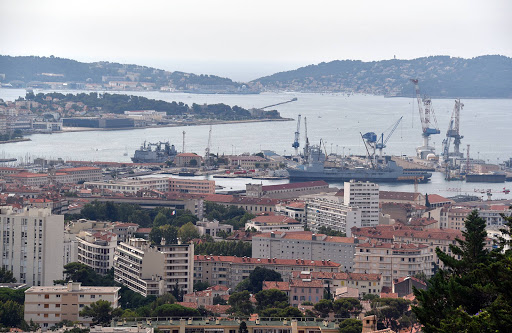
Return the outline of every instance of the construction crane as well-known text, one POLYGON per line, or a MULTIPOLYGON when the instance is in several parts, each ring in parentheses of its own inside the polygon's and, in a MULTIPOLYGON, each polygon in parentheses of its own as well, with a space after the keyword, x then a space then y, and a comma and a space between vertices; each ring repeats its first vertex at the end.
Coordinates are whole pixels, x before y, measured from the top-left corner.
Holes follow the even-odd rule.
POLYGON ((375 142, 376 144, 377 139, 377 135, 373 132, 368 132, 363 135, 360 131, 360 134, 363 140, 367 153, 368 160, 370 161, 372 168, 374 168, 376 164, 375 165, 374 160, 376 157, 375 151, 376 147, 375 142), (373 154, 371 154, 368 148, 369 145, 373 150, 373 154))
POLYGON ((382 156, 382 151, 386 146, 387 141, 388 141, 398 126, 401 121, 403 117, 402 115, 391 127, 390 131, 386 137, 386 139, 384 139, 384 133, 381 133, 380 138, 380 140, 377 139, 377 135, 373 132, 368 132, 361 136, 369 146, 373 148, 373 155, 375 155, 375 152, 377 148, 379 151, 379 156, 383 157, 382 156))
POLYGON ((452 137, 454 140, 454 152, 450 155, 457 157, 463 157, 463 155, 460 151, 460 145, 462 137, 459 132, 460 128, 460 111, 464 108, 464 104, 460 102, 460 99, 456 99, 455 102, 454 108, 452 112, 450 128, 447 132, 446 137, 451 139, 452 137))
POLYGON ((300 124, 301 116, 299 113, 297 123, 297 128, 295 134, 294 143, 293 141, 292 146, 295 150, 295 154, 297 157, 298 153, 298 149, 300 145, 299 141, 300 129, 300 124))
POLYGON ((185 153, 185 136, 186 132, 184 131, 182 132, 183 136, 182 149, 182 153, 185 153))
POLYGON ((423 146, 417 148, 417 156, 422 159, 426 159, 429 154, 435 154, 435 148, 429 145, 430 141, 430 135, 436 134, 440 134, 440 130, 438 128, 437 122, 434 111, 432 108, 432 103, 431 98, 425 96, 421 98, 418 82, 418 79, 409 79, 415 86, 415 90, 418 106, 422 128, 423 146), (432 127, 431 117, 434 121, 435 127, 432 127), (425 109, 422 109, 424 105, 425 109))
POLYGON ((210 167, 210 155, 211 139, 212 129, 212 125, 210 124, 208 140, 207 146, 205 150, 205 165, 207 168, 210 167))
POLYGON ((307 132, 307 117, 304 117, 305 136, 304 156, 304 159, 307 161, 309 157, 309 140, 307 132))
POLYGON ((446 165, 448 163, 449 159, 449 149, 451 142, 451 138, 453 137, 449 135, 453 130, 453 126, 454 122, 452 118, 450 121, 450 123, 446 134, 446 138, 445 138, 442 143, 443 145, 443 159, 446 165))
POLYGON ((292 102, 297 101, 297 98, 293 98, 287 101, 282 102, 270 105, 262 107, 263 108, 259 108, 262 110, 267 108, 276 106, 289 103, 292 102))

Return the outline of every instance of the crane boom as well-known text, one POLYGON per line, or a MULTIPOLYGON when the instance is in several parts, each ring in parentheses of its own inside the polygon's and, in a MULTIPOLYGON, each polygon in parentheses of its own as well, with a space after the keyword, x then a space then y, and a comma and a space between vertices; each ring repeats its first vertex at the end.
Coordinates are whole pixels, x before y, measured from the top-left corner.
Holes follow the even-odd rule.
POLYGON ((288 103, 292 102, 297 101, 297 98, 293 98, 287 101, 282 102, 270 105, 262 107, 263 108, 259 108, 262 110, 266 108, 272 107, 288 103))
POLYGON ((294 142, 293 142, 292 146, 295 150, 295 155, 298 155, 298 149, 300 145, 299 141, 300 131, 300 124, 301 116, 299 113, 297 123, 297 128, 295 134, 294 142))
POLYGON ((418 79, 409 79, 414 84, 419 113, 422 127, 423 146, 419 147, 416 149, 418 157, 422 159, 426 159, 433 155, 435 156, 435 148, 429 145, 430 135, 435 134, 440 134, 437 124, 437 120, 435 116, 434 111, 432 108, 432 100, 426 96, 422 98, 421 97, 418 83, 418 79), (435 127, 431 127, 431 116, 435 123, 435 127), (423 111, 423 105, 425 108, 423 111))
POLYGON ((212 125, 210 124, 208 140, 207 146, 205 150, 205 163, 208 168, 210 165, 210 155, 211 139, 212 129, 212 125))
POLYGON ((305 140, 304 155, 305 160, 307 160, 309 156, 309 140, 307 132, 307 117, 304 117, 305 136, 305 140))

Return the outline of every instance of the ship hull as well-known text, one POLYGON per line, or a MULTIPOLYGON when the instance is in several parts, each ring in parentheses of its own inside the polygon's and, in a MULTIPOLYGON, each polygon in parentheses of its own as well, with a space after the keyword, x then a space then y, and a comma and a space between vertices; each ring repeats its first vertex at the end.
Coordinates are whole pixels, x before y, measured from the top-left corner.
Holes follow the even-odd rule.
POLYGON ((313 180, 336 181, 347 181, 354 180, 359 181, 382 182, 408 182, 413 183, 417 181, 420 182, 427 182, 431 178, 432 174, 427 172, 403 172, 379 170, 377 171, 369 169, 356 170, 346 169, 342 170, 330 169, 316 172, 289 168, 288 171, 290 180, 313 180))

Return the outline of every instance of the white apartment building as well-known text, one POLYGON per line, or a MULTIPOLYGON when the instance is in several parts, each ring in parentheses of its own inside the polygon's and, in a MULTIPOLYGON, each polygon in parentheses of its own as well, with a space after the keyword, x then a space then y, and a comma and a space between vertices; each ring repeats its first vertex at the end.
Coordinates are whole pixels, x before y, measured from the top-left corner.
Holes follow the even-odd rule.
POLYGON ((24 319, 28 322, 32 321, 41 326, 43 330, 53 326, 57 323, 63 320, 68 320, 73 322, 77 321, 87 326, 92 322, 92 318, 81 317, 79 313, 83 308, 99 300, 110 301, 112 308, 119 308, 118 304, 120 287, 98 287, 94 286, 82 287, 80 282, 70 282, 65 286, 57 286, 31 287, 25 291, 24 319))
POLYGON ((340 270, 345 271, 353 271, 355 249, 357 244, 355 238, 327 236, 323 234, 315 234, 309 231, 297 232, 281 232, 277 231, 253 236, 252 241, 252 257, 258 258, 298 259, 318 261, 327 260, 341 264, 340 270))
POLYGON ((51 210, 47 208, 26 208, 22 210, 17 210, 9 206, 2 206, 0 210, 0 252, 2 256, 2 267, 11 271, 19 283, 24 283, 28 286, 37 286, 52 285, 54 280, 63 279, 64 249, 64 215, 52 215, 51 210))
POLYGON ((284 215, 265 215, 261 216, 258 216, 248 221, 245 225, 245 230, 251 230, 253 229, 259 232, 264 232, 262 233, 277 231, 304 231, 304 227, 302 223, 294 219, 284 215))
POLYGON ((218 237, 217 234, 221 231, 225 232, 226 234, 230 234, 233 230, 233 226, 226 224, 220 224, 218 220, 209 221, 205 218, 202 219, 204 220, 196 222, 196 228, 198 231, 200 236, 207 235, 209 235, 213 237, 218 237))
POLYGON ((165 245, 164 241, 162 245, 150 245, 150 242, 144 239, 136 238, 131 238, 128 243, 121 242, 116 249, 114 259, 114 272, 115 280, 121 283, 136 292, 144 296, 153 295, 162 295, 166 293, 170 293, 176 284, 187 293, 193 292, 194 254, 194 244, 175 244, 165 245))
POLYGON ((344 204, 344 198, 333 194, 327 195, 320 195, 310 196, 306 198, 306 226, 317 233, 320 227, 324 227, 345 233, 349 238, 351 235, 351 228, 355 226, 361 226, 362 220, 361 213, 361 209, 344 204))
POLYGON ((149 177, 145 178, 135 178, 115 180, 111 180, 107 182, 97 181, 92 181, 83 183, 85 187, 90 189, 95 188, 102 190, 108 190, 114 192, 120 192, 134 194, 141 190, 156 190, 162 192, 169 192, 169 178, 165 177, 149 177))
POLYGON ((351 180, 350 182, 344 182, 344 201, 345 205, 358 207, 361 211, 361 227, 374 226, 379 224, 379 188, 378 184, 351 180))
POLYGON ((401 277, 410 276, 423 272, 428 277, 433 276, 432 272, 434 256, 429 250, 428 246, 419 244, 393 243, 385 243, 371 240, 368 242, 357 244, 354 260, 354 272, 368 274, 382 274, 382 285, 391 287, 393 280, 401 277))
POLYGON ((115 249, 117 246, 117 235, 108 231, 82 231, 76 236, 77 244, 77 250, 78 262, 82 263, 92 268, 96 272, 100 274, 107 274, 109 270, 113 267, 113 261, 115 249))

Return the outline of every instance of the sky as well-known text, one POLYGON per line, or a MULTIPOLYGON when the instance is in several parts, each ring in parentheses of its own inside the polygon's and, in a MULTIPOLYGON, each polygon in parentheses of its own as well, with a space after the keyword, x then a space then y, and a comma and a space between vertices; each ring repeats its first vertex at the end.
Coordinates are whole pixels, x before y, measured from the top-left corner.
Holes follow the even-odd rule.
POLYGON ((122 0, 0 0, 0 55, 17 55, 55 56, 87 62, 106 61, 144 65, 168 70, 225 76, 238 81, 245 81, 311 64, 347 59, 373 61, 393 58, 408 59, 433 55, 446 55, 468 58, 489 54, 512 56, 512 0, 430 0, 426 1, 404 0, 339 0, 335 1, 265 0, 252 1, 240 0, 152 0, 140 1, 122 0))

